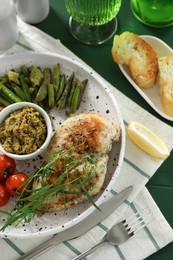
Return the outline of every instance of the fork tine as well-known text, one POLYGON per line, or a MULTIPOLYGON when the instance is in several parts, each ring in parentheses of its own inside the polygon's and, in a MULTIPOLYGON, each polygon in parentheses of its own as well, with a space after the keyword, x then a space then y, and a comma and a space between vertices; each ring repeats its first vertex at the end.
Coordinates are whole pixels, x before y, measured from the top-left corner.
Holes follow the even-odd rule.
MULTIPOLYGON (((152 218, 146 221, 147 220, 143 221, 142 220, 141 226, 140 226, 134 231, 134 235, 136 233, 148 225, 149 223, 153 221, 154 217, 153 215, 152 218)), ((150 217, 150 216, 149 215, 149 217, 150 217)))
POLYGON ((153 219, 153 218, 148 222, 146 222, 146 218, 144 221, 144 216, 148 215, 150 212, 150 215, 147 217, 151 216, 151 212, 148 209, 146 212, 141 215, 141 214, 137 212, 138 213, 136 213, 132 216, 128 218, 129 219, 123 221, 123 225, 126 229, 126 230, 129 234, 131 236, 133 235, 140 230, 150 223, 153 219))
POLYGON ((149 211, 148 209, 147 211, 142 214, 142 215, 138 212, 137 212, 126 220, 126 222, 129 224, 127 225, 131 225, 136 222, 141 218, 143 218, 147 213, 148 215, 149 211), (137 219, 136 217, 137 215, 137 219))

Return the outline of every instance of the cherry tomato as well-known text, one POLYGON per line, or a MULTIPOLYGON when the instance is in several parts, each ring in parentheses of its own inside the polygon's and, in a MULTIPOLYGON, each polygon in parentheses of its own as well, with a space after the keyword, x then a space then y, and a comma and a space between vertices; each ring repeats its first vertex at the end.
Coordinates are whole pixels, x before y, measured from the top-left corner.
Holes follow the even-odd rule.
POLYGON ((3 184, 0 183, 0 207, 5 205, 9 201, 10 195, 6 188, 3 184))
MULTIPOLYGON (((17 173, 11 175, 7 177, 5 184, 6 187, 9 193, 14 196, 19 194, 22 193, 24 186, 25 185, 23 185, 28 178, 28 177, 25 173, 21 172, 17 172, 17 173)), ((28 187, 27 188, 28 190, 28 187)))
POLYGON ((4 180, 9 174, 13 174, 14 173, 16 168, 16 164, 14 159, 10 158, 7 156, 3 154, 0 154, 0 181, 4 181, 4 180))

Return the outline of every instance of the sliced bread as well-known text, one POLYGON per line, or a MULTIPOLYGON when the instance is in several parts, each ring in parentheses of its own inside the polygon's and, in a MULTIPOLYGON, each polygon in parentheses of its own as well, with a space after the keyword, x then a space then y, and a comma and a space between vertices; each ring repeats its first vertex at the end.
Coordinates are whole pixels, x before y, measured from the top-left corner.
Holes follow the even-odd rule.
POLYGON ((132 75, 133 80, 134 80, 139 87, 144 88, 152 88, 156 80, 158 71, 158 60, 157 55, 153 48, 145 41, 136 34, 129 32, 125 32, 120 35, 115 35, 114 38, 112 50, 112 56, 114 61, 118 64, 124 64, 128 65, 132 75))
POLYGON ((169 56, 167 56, 159 58, 159 71, 157 79, 157 82, 159 86, 160 90, 162 104, 164 112, 168 115, 172 117, 173 117, 173 55, 169 56))
POLYGON ((158 73, 157 82, 160 88, 160 93, 162 93, 162 89, 165 84, 172 84, 173 86, 173 55, 169 55, 171 56, 165 56, 158 59, 158 63, 159 69, 158 73))
POLYGON ((162 102, 163 109, 165 113, 166 114, 171 117, 173 117, 173 83, 171 84, 166 84, 162 86, 161 100, 162 102))

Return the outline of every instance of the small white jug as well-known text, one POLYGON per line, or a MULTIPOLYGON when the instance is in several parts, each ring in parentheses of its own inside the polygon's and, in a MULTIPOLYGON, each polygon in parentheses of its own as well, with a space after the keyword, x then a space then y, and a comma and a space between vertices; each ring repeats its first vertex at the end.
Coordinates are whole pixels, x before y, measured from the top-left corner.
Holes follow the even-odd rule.
POLYGON ((16 11, 18 16, 24 21, 28 23, 34 24, 39 23, 45 19, 48 16, 49 12, 49 0, 15 0, 16 4, 16 11))
POLYGON ((3 50, 11 48, 16 42, 18 38, 19 33, 16 15, 16 13, 13 0, 0 0, 0 50, 3 50))

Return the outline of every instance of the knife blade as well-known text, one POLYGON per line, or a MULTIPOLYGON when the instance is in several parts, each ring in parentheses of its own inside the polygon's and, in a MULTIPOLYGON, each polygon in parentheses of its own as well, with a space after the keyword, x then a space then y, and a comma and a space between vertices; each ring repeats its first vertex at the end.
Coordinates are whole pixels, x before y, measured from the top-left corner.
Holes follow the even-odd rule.
POLYGON ((96 209, 90 213, 91 214, 86 217, 88 218, 83 219, 78 223, 56 234, 51 238, 40 245, 19 258, 17 259, 20 260, 30 260, 35 259, 35 258, 56 245, 66 240, 69 240, 77 237, 80 236, 88 231, 95 226, 109 215, 121 205, 129 196, 133 189, 133 188, 134 187, 130 186, 117 194, 109 200, 98 206, 100 210, 96 209))

